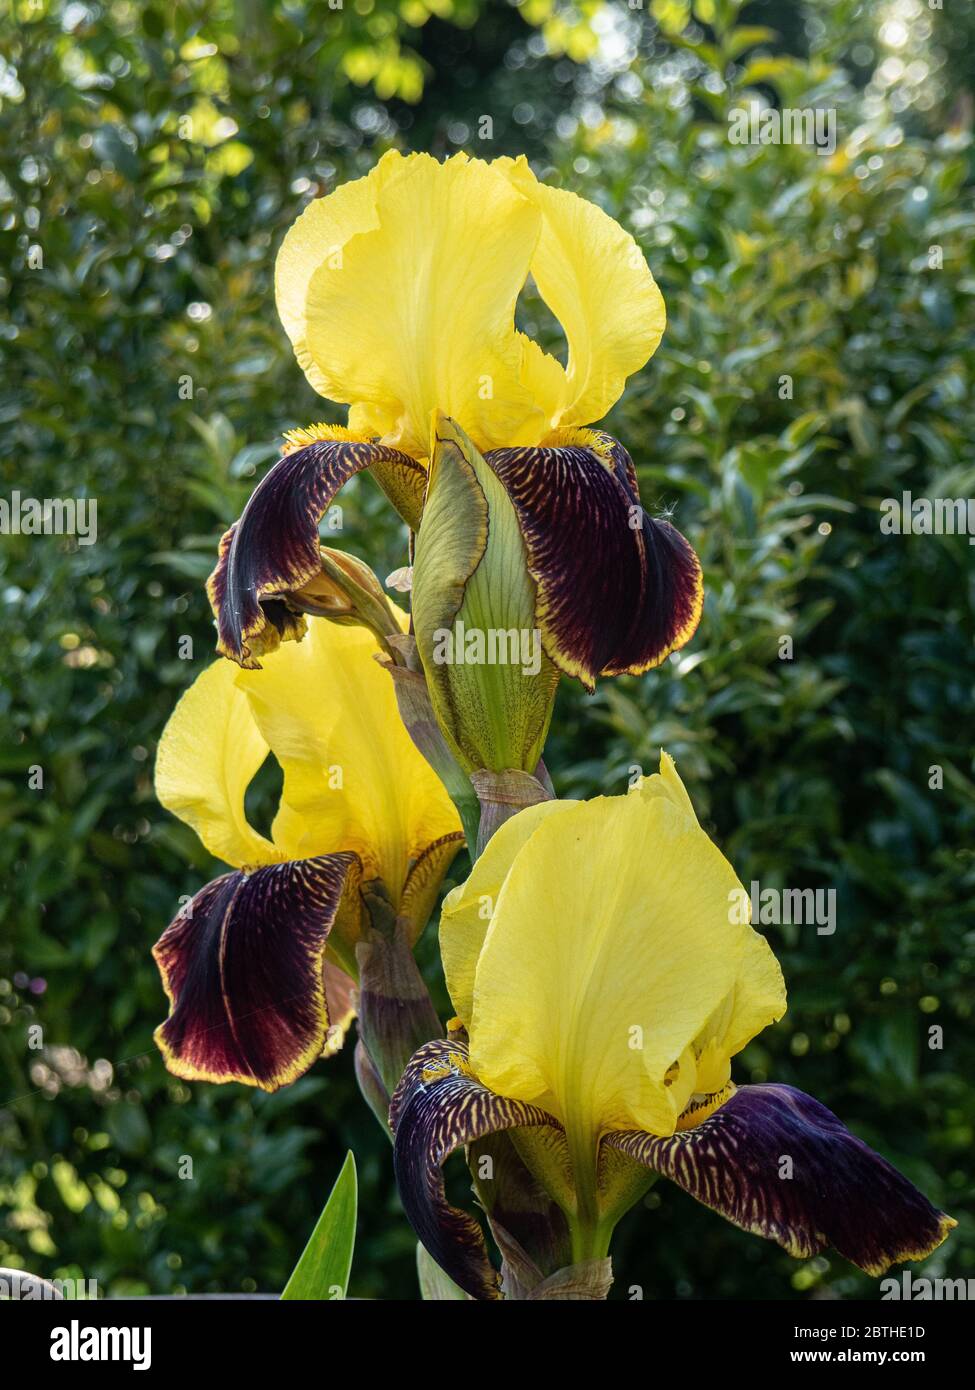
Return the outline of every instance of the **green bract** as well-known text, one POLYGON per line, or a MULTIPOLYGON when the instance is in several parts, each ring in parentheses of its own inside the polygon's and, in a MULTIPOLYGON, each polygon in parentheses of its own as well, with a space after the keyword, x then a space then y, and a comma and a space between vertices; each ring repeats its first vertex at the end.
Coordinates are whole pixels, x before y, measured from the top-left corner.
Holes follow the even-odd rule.
POLYGON ((413 621, 421 660, 440 727, 455 757, 467 771, 514 769, 533 773, 540 759, 551 717, 559 671, 544 652, 535 618, 535 585, 527 570, 525 548, 514 509, 503 487, 463 430, 442 416, 435 424, 427 497, 417 541, 413 573, 413 621))

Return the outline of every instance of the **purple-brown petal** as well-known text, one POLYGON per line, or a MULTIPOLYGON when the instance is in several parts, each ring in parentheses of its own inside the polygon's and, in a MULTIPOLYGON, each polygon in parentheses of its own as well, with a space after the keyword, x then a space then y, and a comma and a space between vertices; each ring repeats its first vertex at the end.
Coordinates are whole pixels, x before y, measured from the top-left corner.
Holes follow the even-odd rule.
POLYGON ((497 449, 485 455, 515 506, 527 551, 528 567, 538 587, 537 615, 547 653, 562 670, 592 689, 598 675, 646 672, 688 641, 696 629, 703 605, 702 567, 692 547, 669 522, 651 517, 641 508, 634 467, 626 450, 608 434, 582 430, 580 443, 550 447, 497 449))
POLYGON ((459 1287, 476 1299, 491 1300, 501 1298, 499 1276, 489 1261, 482 1229, 473 1216, 448 1204, 441 1167, 452 1152, 488 1135, 517 1127, 543 1125, 558 1127, 556 1120, 538 1107, 498 1096, 480 1084, 469 1070, 467 1043, 455 1038, 433 1040, 417 1049, 392 1097, 389 1120, 394 1132, 394 1167, 401 1200, 415 1233, 432 1257, 459 1287))
POLYGON ((171 1007, 169 1017, 154 1033, 168 1069, 183 1079, 222 1082, 236 1080, 271 1092, 301 1076, 327 1047, 330 1026, 324 973, 327 938, 340 911, 356 910, 360 863, 354 854, 342 853, 227 874, 202 888, 166 929, 153 951, 171 1007))
POLYGON ((935 1208, 898 1170, 849 1131, 833 1113, 809 1095, 783 1084, 743 1086, 702 1123, 664 1138, 638 1132, 617 1131, 604 1136, 604 1141, 673 1180, 691 1195, 743 1229, 772 1239, 798 1259, 813 1256, 828 1246, 872 1276, 882 1275, 892 1263, 923 1258, 940 1245, 957 1222, 935 1208))
POLYGON ((422 492, 426 473, 414 459, 377 443, 350 440, 320 440, 284 455, 268 472, 251 496, 239 520, 222 537, 217 565, 206 584, 217 625, 217 650, 246 668, 259 667, 258 655, 275 648, 281 640, 300 638, 305 631, 304 618, 292 597, 321 573, 318 524, 336 494, 353 475, 369 467, 414 480, 414 489, 422 492))

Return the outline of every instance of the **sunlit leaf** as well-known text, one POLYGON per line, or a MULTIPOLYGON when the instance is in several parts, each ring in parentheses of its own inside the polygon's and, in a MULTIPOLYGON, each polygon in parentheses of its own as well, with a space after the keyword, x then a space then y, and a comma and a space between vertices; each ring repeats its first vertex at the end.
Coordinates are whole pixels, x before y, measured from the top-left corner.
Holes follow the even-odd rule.
POLYGON ((354 1156, 350 1150, 315 1228, 281 1296, 283 1300, 332 1300, 345 1298, 351 1271, 357 1220, 357 1180, 354 1156))

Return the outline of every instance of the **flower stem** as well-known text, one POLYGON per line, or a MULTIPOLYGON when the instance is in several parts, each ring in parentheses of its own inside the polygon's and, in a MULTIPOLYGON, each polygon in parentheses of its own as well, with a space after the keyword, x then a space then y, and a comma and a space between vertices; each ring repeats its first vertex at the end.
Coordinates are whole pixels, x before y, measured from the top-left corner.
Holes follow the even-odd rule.
POLYGON ((368 910, 368 922, 356 947, 359 984, 358 1034, 362 1055, 357 1058, 357 1076, 364 1096, 381 1121, 388 1125, 388 1102, 411 1056, 421 1044, 441 1035, 443 1030, 414 957, 403 919, 398 918, 375 882, 360 890, 368 910))
POLYGON ((577 1211, 580 1221, 590 1225, 594 1224, 597 1218, 595 1161, 593 1157, 594 1147, 588 1141, 588 1136, 580 1142, 570 1132, 569 1139, 570 1158, 577 1203, 577 1211))
POLYGON ((589 1260, 602 1259, 608 1255, 613 1229, 611 1224, 597 1222, 593 1225, 576 1219, 570 1221, 571 1246, 573 1263, 581 1263, 589 1260))
POLYGON ((569 1123, 566 1132, 576 1203, 574 1213, 568 1213, 573 1261, 578 1262, 606 1257, 615 1222, 605 1220, 600 1214, 597 1184, 598 1139, 587 1126, 573 1125, 569 1123))

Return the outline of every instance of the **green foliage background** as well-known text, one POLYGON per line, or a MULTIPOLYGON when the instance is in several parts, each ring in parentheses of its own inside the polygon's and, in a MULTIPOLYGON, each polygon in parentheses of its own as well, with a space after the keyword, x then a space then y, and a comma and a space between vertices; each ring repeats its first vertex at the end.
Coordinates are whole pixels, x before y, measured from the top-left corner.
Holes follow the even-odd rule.
MULTIPOLYGON (((281 1289, 350 1146, 360 1170, 360 1234, 351 1292, 368 1297, 416 1297, 412 1242, 391 1183, 388 1145, 355 1093, 350 1050, 277 1095, 181 1084, 165 1073, 150 1036, 166 1009, 149 951, 177 904, 216 870, 192 836, 154 803, 151 772, 156 740, 179 693, 210 658, 213 634, 201 585, 222 532, 273 455, 282 429, 336 414, 309 392, 274 313, 271 277, 277 243, 306 200, 365 170, 382 147, 530 154, 539 172, 594 199, 636 232, 665 293, 670 319, 663 346, 608 421, 637 459, 645 505, 670 509, 704 558, 709 598, 698 637, 660 672, 604 683, 593 699, 563 682, 547 757, 561 795, 617 791, 665 745, 744 882, 837 889, 838 930, 769 927, 790 986, 790 1013, 739 1059, 742 1079, 776 1077, 816 1094, 963 1222, 923 1273, 975 1277, 969 1170, 975 1124, 973 997, 975 574, 966 538, 882 536, 878 504, 889 495, 975 496, 972 405, 973 243, 970 9, 911 1, 795 5, 586 0, 568 12, 548 0, 402 0, 241 0, 0 2, 1 495, 97 497, 99 543, 2 536, 0 563, 0 1264, 99 1280, 103 1293, 281 1289), (836 108, 839 150, 729 144, 727 109, 758 94, 784 105, 836 108), (44 789, 28 790, 29 767, 43 768, 44 789), (493 140, 478 139, 480 116, 493 117, 493 140)), ((878 1285, 831 1256, 798 1263, 660 1184, 619 1232, 616 1297, 640 1283, 647 1297, 878 1297, 878 1285)), ((384 573, 403 562, 403 537, 371 482, 359 479, 343 493, 346 544, 384 573)), ((545 336, 553 326, 528 297, 522 322, 545 336)), ((266 815, 272 786, 256 788, 253 814, 266 815)), ((433 929, 422 948, 434 971, 433 929)))

